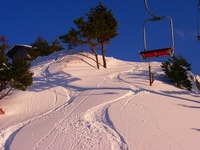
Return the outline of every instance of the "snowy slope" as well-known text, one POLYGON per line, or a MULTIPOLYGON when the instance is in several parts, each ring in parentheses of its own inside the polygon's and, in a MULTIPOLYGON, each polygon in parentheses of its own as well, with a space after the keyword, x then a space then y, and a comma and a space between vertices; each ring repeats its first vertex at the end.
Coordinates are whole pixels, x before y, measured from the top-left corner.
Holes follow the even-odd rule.
POLYGON ((94 56, 86 53, 67 55, 65 51, 61 51, 46 57, 40 58, 34 61, 31 69, 34 73, 34 81, 32 86, 25 92, 19 91, 15 91, 12 95, 1 101, 1 105, 7 114, 0 116, 0 149, 11 150, 48 150, 129 150, 200 150, 200 93, 197 91, 189 92, 175 87, 166 82, 160 67, 160 63, 152 62, 152 68, 155 73, 155 80, 153 86, 150 87, 148 81, 148 64, 144 63, 128 62, 117 60, 113 58, 107 58, 108 69, 102 68, 98 71, 95 66, 94 56))

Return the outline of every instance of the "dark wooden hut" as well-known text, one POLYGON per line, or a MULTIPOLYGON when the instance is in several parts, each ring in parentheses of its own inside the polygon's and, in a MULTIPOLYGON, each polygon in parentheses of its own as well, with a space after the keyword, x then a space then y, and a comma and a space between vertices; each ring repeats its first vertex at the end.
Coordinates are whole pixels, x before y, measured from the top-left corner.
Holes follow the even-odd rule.
POLYGON ((29 57, 30 57, 29 53, 32 49, 33 50, 32 46, 26 45, 21 45, 17 44, 19 45, 15 45, 8 51, 7 56, 12 59, 23 59, 29 57))

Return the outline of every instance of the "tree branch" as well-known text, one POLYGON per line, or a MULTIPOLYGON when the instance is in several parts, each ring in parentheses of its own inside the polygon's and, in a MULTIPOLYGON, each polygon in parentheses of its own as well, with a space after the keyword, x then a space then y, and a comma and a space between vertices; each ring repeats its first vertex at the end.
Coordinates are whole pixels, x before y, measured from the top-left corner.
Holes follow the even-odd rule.
POLYGON ((6 93, 0 96, 0 99, 2 99, 8 95, 13 88, 10 88, 6 93))

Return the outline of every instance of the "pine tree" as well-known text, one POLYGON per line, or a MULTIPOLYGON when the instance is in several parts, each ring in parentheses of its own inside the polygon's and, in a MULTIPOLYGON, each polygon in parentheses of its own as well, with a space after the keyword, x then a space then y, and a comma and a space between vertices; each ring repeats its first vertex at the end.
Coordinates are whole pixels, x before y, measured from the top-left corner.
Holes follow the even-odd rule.
POLYGON ((76 25, 79 31, 81 39, 80 43, 83 45, 86 44, 88 45, 90 49, 94 54, 95 55, 97 68, 99 69, 99 65, 98 54, 96 50, 96 48, 98 44, 97 38, 94 36, 93 29, 94 28, 92 24, 88 22, 87 23, 84 19, 84 17, 80 17, 82 18, 79 18, 75 20, 74 21, 74 22, 76 25))
POLYGON ((106 44, 109 44, 111 39, 118 35, 117 32, 118 27, 118 23, 114 16, 113 15, 111 10, 107 10, 109 9, 102 3, 98 3, 100 4, 96 7, 95 8, 91 8, 89 13, 87 14, 86 14, 88 18, 88 22, 91 26, 91 31, 89 32, 93 33, 93 38, 96 38, 101 45, 102 56, 103 58, 104 67, 107 68, 106 59, 105 60, 106 51, 106 47, 105 49, 106 44))
POLYGON ((18 60, 13 60, 11 64, 5 56, 5 51, 8 46, 7 45, 5 42, 5 38, 0 37, 0 99, 1 99, 8 95, 13 88, 16 89, 23 90, 23 91, 27 89, 28 86, 32 85, 32 75, 34 74, 29 71, 30 65, 29 61, 20 59, 18 60))
POLYGON ((35 42, 31 44, 33 48, 37 51, 38 56, 46 56, 50 54, 51 53, 49 44, 45 39, 40 36, 34 41, 35 42))
POLYGON ((80 31, 76 30, 75 28, 71 28, 68 32, 68 33, 59 37, 60 38, 62 42, 67 43, 68 49, 69 50, 74 50, 75 48, 76 47, 80 45, 81 43, 80 31))
POLYGON ((5 56, 5 51, 7 47, 8 49, 8 44, 7 46, 5 37, 1 36, 0 37, 0 100, 3 95, 4 97, 4 94, 2 94, 2 91, 6 89, 6 88, 9 83, 9 80, 10 76, 9 78, 10 72, 9 73, 10 68, 10 65, 7 58, 5 56))
POLYGON ((12 88, 18 89, 24 91, 28 88, 27 87, 31 86, 33 81, 32 79, 33 73, 32 74, 29 70, 30 66, 30 62, 26 61, 27 60, 18 59, 17 60, 13 60, 11 67, 11 75, 10 84, 12 88))
POLYGON ((89 13, 86 13, 86 18, 82 17, 79 18, 74 20, 75 26, 76 24, 76 30, 75 28, 71 28, 69 32, 66 34, 62 36, 60 36, 60 38, 63 42, 68 44, 68 49, 73 49, 78 46, 87 45, 91 49, 94 54, 96 59, 97 67, 99 70, 98 54, 96 50, 96 47, 100 44, 103 58, 104 67, 107 68, 105 56, 106 54, 106 50, 105 48, 106 44, 109 44, 111 39, 118 35, 117 32, 118 27, 118 23, 116 19, 114 17, 111 10, 108 10, 108 9, 104 4, 100 3, 97 7, 93 8, 90 9, 89 13))
POLYGON ((94 54, 96 59, 97 68, 99 69, 98 53, 97 53, 95 48, 98 44, 95 39, 92 38, 93 33, 91 32, 91 28, 90 24, 87 23, 84 19, 84 17, 79 17, 81 18, 76 19, 73 21, 77 28, 78 29, 72 28, 70 29, 66 35, 60 36, 61 41, 68 44, 68 48, 69 50, 73 50, 77 47, 79 46, 83 46, 88 45, 90 49, 94 54))
POLYGON ((62 50, 63 48, 60 44, 59 40, 56 38, 52 43, 50 47, 51 50, 49 51, 53 52, 62 50))
POLYGON ((185 88, 190 91, 192 90, 192 86, 191 82, 188 77, 187 75, 187 71, 191 71, 190 65, 182 55, 178 56, 179 57, 173 56, 173 57, 168 59, 168 61, 163 62, 161 66, 161 67, 171 82, 172 83, 176 85, 177 87, 181 88, 185 88))

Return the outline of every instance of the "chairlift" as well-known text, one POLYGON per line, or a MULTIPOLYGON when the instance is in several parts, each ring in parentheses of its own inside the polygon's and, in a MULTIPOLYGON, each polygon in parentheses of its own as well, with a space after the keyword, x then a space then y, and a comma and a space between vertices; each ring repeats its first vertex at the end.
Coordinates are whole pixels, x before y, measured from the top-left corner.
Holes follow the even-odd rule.
POLYGON ((164 57, 169 56, 173 56, 174 54, 174 40, 173 23, 172 18, 168 16, 155 16, 149 9, 147 5, 147 0, 144 0, 145 6, 145 7, 148 12, 152 17, 153 18, 147 19, 143 22, 143 34, 144 46, 144 50, 139 52, 140 55, 143 60, 151 58, 164 57), (164 19, 166 20, 170 20, 169 21, 171 36, 171 43, 170 47, 165 48, 161 48, 153 49, 151 50, 147 49, 146 32, 146 25, 148 22, 163 21, 164 19))
POLYGON ((197 40, 200 41, 200 19, 198 19, 197 22, 198 32, 197 36, 197 40))
MULTIPOLYGON (((198 31, 197 40, 199 40, 200 42, 200 19, 198 17, 197 23, 197 27, 198 31)), ((198 10, 200 14, 200 0, 198 0, 198 10)))

